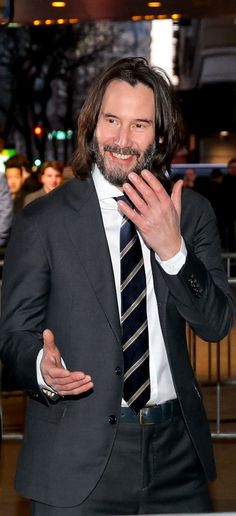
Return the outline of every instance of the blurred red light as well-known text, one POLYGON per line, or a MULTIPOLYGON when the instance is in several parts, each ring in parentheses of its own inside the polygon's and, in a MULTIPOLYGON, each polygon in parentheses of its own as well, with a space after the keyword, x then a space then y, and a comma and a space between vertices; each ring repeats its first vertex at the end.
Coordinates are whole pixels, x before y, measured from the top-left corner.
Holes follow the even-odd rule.
POLYGON ((42 136, 43 134, 43 128, 41 126, 38 126, 34 127, 34 134, 37 136, 42 136))

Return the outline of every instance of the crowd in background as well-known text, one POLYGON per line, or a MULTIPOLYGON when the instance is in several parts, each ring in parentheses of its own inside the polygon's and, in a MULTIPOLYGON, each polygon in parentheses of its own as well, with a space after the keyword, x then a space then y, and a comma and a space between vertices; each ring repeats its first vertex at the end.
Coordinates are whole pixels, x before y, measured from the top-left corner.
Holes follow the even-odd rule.
MULTIPOLYGON (((6 245, 9 236, 13 215, 23 208, 32 201, 48 193, 62 183, 68 176, 64 172, 66 169, 62 163, 56 160, 44 162, 36 171, 32 171, 31 165, 25 156, 21 154, 17 154, 5 161, 5 174, 0 174, 0 247, 6 245)), ((185 188, 191 188, 197 191, 209 200, 214 210, 217 220, 221 243, 222 250, 228 252, 236 252, 236 204, 235 200, 236 186, 236 158, 232 158, 227 165, 227 171, 224 175, 220 168, 214 167, 209 176, 198 176, 193 168, 186 168, 185 172, 182 177, 185 188)), ((175 175, 171 180, 176 181, 180 176, 175 175)))
POLYGON ((17 154, 5 161, 5 174, 0 174, 0 247, 6 245, 9 237, 13 216, 31 202, 36 199, 45 195, 64 182, 64 165, 62 162, 55 160, 44 162, 37 170, 33 171, 29 162, 25 156, 21 154, 17 154))
MULTIPOLYGON (((183 176, 183 181, 184 187, 194 189, 209 200, 214 210, 217 220, 222 250, 228 252, 236 252, 236 204, 235 200, 236 190, 236 158, 232 158, 228 163, 226 173, 224 173, 217 166, 213 168, 209 176, 205 176, 197 175, 193 168, 187 168, 183 176)), ((176 176, 172 179, 176 180, 180 175, 176 176)))

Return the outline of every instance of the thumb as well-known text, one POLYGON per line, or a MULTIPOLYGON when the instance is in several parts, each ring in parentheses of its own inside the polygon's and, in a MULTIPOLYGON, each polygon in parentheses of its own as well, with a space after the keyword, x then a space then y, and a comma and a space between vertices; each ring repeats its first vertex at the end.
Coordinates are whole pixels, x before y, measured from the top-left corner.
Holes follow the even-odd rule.
POLYGON ((180 221, 181 211, 181 206, 182 194, 183 182, 182 180, 178 180, 174 185, 173 189, 172 190, 171 198, 174 205, 179 218, 180 221))
POLYGON ((45 360, 48 360, 58 367, 62 367, 61 362, 61 356, 59 351, 56 345, 55 344, 55 340, 54 335, 52 331, 46 328, 43 332, 43 344, 44 342, 43 351, 43 355, 45 360))
POLYGON ((48 351, 55 351, 56 346, 55 345, 55 340, 53 332, 49 329, 45 329, 43 332, 43 337, 44 349, 48 351))

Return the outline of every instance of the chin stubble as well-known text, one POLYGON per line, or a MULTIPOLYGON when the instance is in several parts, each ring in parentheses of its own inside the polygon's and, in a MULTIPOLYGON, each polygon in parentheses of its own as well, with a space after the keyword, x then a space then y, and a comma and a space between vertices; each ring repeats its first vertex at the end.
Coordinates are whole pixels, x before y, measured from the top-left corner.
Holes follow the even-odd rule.
MULTIPOLYGON (((104 159, 99 150, 98 142, 96 138, 94 138, 93 143, 93 150, 94 160, 103 176, 112 184, 116 186, 122 186, 128 179, 127 175, 124 175, 123 169, 118 167, 116 170, 109 170, 105 165, 104 159)), ((136 163, 135 167, 133 169, 134 172, 140 175, 143 169, 151 170, 151 167, 155 152, 156 148, 155 143, 151 143, 145 151, 140 161, 136 163)), ((104 152, 111 152, 125 156, 129 155, 133 155, 137 156, 137 160, 140 156, 140 152, 136 149, 128 147, 120 148, 115 145, 104 145, 104 152)))

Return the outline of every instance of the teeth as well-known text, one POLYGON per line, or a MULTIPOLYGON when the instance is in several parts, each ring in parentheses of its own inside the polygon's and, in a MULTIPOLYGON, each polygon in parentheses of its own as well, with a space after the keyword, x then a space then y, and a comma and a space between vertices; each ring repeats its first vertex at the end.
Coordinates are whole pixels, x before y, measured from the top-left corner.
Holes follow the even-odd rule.
POLYGON ((131 156, 132 155, 127 155, 115 153, 112 153, 113 156, 119 159, 126 160, 130 158, 131 156))

